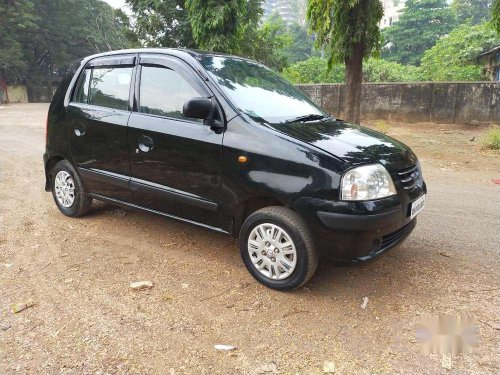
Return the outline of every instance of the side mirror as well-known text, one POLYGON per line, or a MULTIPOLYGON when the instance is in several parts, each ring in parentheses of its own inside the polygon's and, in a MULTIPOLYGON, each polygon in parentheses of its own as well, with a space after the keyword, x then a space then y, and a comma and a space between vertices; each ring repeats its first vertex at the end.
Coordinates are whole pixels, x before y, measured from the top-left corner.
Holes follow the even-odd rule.
POLYGON ((224 124, 220 121, 214 119, 214 115, 215 109, 212 103, 211 99, 203 97, 195 97, 185 102, 183 108, 183 115, 190 118, 204 119, 204 124, 209 126, 212 128, 218 128, 220 129, 224 127, 224 124))
POLYGON ((207 98, 201 97, 196 97, 191 99, 190 99, 184 103, 183 110, 183 115, 190 118, 194 118, 206 120, 212 114, 213 110, 213 106, 211 100, 207 98))

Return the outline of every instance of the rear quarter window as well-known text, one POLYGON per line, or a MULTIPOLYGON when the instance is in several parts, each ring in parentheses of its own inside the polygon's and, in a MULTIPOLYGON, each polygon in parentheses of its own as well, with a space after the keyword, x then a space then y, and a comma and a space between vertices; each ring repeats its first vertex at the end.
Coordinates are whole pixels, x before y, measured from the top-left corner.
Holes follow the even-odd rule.
POLYGON ((89 86, 91 73, 91 69, 85 69, 82 73, 79 79, 75 93, 73 99, 74 102, 81 103, 87 103, 88 101, 89 86))

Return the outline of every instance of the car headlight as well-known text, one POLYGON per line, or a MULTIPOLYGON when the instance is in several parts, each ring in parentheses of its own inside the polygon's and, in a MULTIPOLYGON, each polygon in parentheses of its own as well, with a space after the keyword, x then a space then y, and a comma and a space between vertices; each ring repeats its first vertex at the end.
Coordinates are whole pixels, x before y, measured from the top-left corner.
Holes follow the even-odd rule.
POLYGON ((366 165, 355 168, 346 172, 342 178, 341 183, 341 200, 350 201, 358 201, 379 199, 395 195, 397 192, 391 177, 385 168, 379 164, 374 164, 372 165, 366 165))

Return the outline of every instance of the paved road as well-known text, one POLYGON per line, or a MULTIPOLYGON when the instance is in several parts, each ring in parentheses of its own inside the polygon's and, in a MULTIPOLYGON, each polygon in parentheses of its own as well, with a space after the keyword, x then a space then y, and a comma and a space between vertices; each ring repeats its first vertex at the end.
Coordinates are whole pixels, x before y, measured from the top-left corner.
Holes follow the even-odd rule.
MULTIPOLYGON (((338 374, 500 374, 499 320, 500 228, 500 186, 490 181, 500 177, 499 154, 483 153, 475 146, 466 148, 466 157, 459 151, 444 159, 428 148, 406 127, 394 128, 420 155, 429 189, 428 202, 415 231, 403 245, 371 263, 353 267, 340 267, 322 262, 316 275, 306 287, 293 293, 279 293, 260 286, 247 273, 240 259, 235 240, 206 230, 143 213, 121 210, 109 205, 96 204, 90 216, 79 219, 68 219, 57 211, 50 194, 43 192, 43 167, 44 127, 47 104, 9 105, 0 109, 0 374, 80 374, 84 373, 169 374, 322 374, 325 361, 333 362, 338 374), (480 330, 480 341, 473 354, 452 357, 452 370, 443 369, 439 355, 420 355, 415 337, 415 324, 426 314, 462 314, 476 316, 480 330), (150 279, 155 285, 150 291, 132 292, 129 282, 150 279), (16 315, 10 311, 12 305, 32 298, 36 305, 16 315), (238 349, 229 353, 214 351, 214 344, 233 344, 238 349), (360 307, 364 297, 370 298, 366 310, 360 307)), ((469 138, 472 130, 450 127, 451 131, 469 138)), ((460 150, 460 145, 449 143, 449 150, 460 150)), ((426 137, 433 137, 435 130, 426 129, 426 137)))

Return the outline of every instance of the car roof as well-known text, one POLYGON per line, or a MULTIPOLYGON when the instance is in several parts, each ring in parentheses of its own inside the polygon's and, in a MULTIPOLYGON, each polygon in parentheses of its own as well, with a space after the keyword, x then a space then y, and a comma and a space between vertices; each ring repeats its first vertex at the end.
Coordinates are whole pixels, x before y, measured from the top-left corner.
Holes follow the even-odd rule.
POLYGON ((206 51, 193 49, 175 48, 136 48, 134 49, 127 49, 110 51, 96 54, 86 57, 85 60, 88 61, 100 57, 110 56, 123 54, 140 53, 152 53, 159 54, 172 55, 189 61, 190 59, 197 60, 201 57, 210 56, 216 56, 229 57, 242 60, 253 61, 243 57, 216 52, 206 51))

